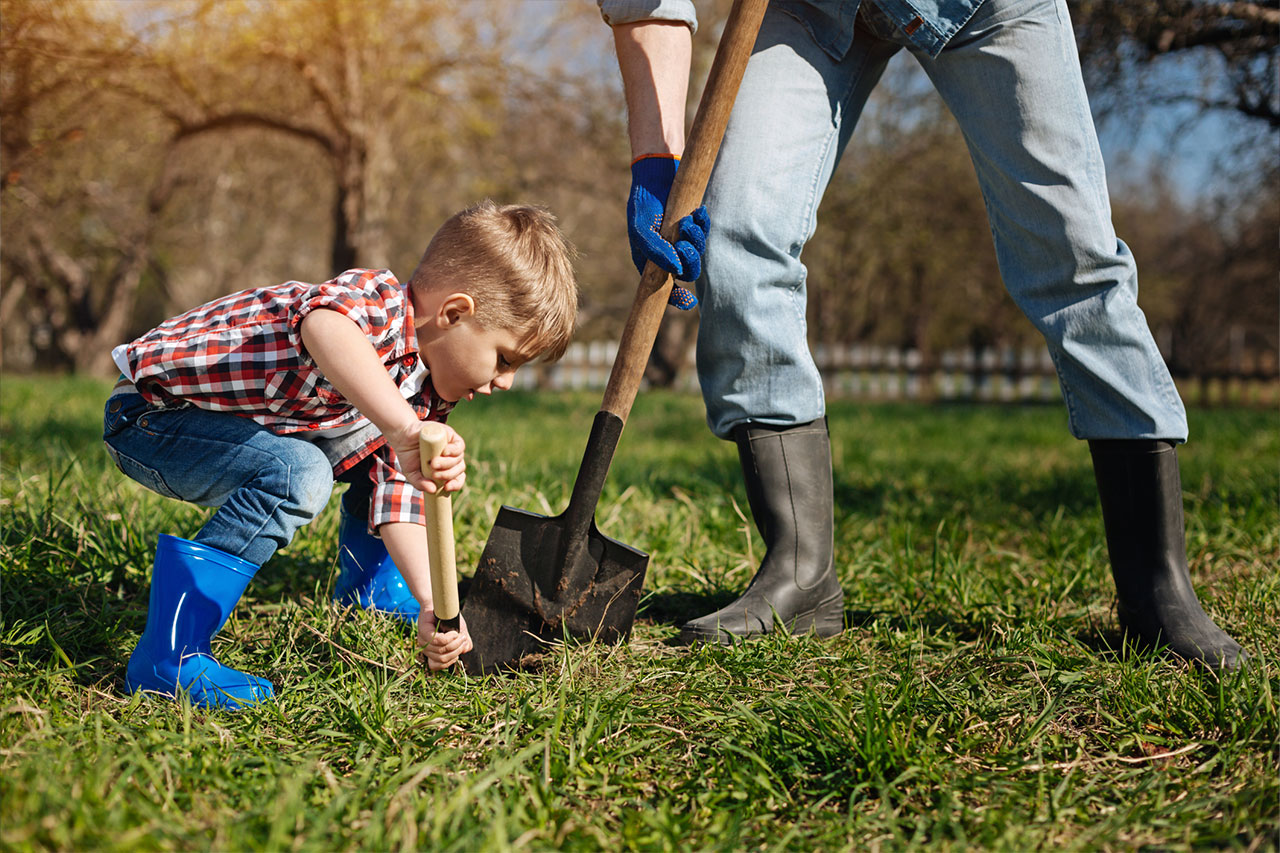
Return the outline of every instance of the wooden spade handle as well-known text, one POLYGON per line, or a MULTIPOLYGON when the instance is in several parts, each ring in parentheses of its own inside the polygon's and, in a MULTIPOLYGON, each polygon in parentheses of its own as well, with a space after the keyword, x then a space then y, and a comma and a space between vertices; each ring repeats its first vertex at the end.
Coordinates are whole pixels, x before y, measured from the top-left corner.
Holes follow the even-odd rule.
MULTIPOLYGON (((691 213, 701 202, 740 83, 769 0, 736 0, 730 12, 667 203, 661 233, 671 243, 676 237, 679 220, 691 213)), ((623 332, 601 409, 616 415, 625 423, 640 385, 672 287, 672 277, 653 263, 648 263, 640 280, 635 301, 623 332)))
MULTIPOLYGON (((459 607, 454 544, 451 497, 440 490, 433 494, 426 494, 428 548, 431 588, 438 630, 456 630, 458 625, 459 607)), ((440 454, 447 443, 448 432, 442 423, 428 422, 421 427, 419 439, 420 460, 424 475, 431 477, 428 463, 440 454)))

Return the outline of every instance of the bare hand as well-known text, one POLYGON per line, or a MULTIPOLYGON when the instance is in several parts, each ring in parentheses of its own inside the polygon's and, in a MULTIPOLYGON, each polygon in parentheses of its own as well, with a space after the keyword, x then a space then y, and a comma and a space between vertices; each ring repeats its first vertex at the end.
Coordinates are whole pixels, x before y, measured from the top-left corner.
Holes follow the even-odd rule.
POLYGON ((419 612, 418 631, 419 660, 426 663, 430 671, 437 672, 447 669, 455 664, 462 654, 471 651, 473 644, 465 620, 459 617, 460 627, 458 631, 440 632, 436 630, 436 618, 433 609, 424 608, 419 612))
POLYGON ((448 434, 448 442, 440 455, 430 462, 429 467, 432 477, 423 476, 421 468, 418 440, 422 422, 412 421, 394 435, 387 435, 388 442, 394 451, 402 474, 411 485, 428 494, 435 494, 438 488, 437 483, 443 483, 443 492, 459 492, 465 484, 465 443, 461 436, 450 426, 443 424, 448 434))

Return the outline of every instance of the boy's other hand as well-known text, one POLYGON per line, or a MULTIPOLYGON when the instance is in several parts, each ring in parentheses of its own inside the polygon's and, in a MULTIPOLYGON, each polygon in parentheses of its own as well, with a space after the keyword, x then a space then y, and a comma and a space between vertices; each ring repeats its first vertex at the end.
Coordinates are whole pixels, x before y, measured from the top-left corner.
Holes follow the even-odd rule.
POLYGON ((473 646, 465 620, 460 617, 460 630, 456 631, 440 632, 436 631, 436 618, 433 609, 423 608, 420 612, 418 627, 419 660, 426 663, 430 671, 437 672, 447 669, 457 662, 461 655, 471 650, 473 646))
POLYGON ((443 492, 459 492, 465 484, 465 443, 461 436, 451 427, 444 425, 448 434, 448 441, 442 453, 427 466, 431 473, 431 478, 424 475, 419 452, 419 437, 422 422, 413 420, 395 433, 386 437, 397 457, 401 473, 412 486, 429 494, 437 493, 437 481, 443 482, 443 492))

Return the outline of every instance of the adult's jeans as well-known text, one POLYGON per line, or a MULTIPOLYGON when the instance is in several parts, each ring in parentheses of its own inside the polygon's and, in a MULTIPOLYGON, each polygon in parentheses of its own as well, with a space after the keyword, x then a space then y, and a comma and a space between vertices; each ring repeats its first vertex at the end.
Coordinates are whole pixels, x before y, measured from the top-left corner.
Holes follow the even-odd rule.
POLYGON ((331 465, 322 450, 302 438, 277 435, 249 418, 190 406, 153 407, 136 393, 114 395, 107 402, 104 414, 104 442, 121 472, 163 496, 218 508, 192 540, 261 566, 276 550, 288 544, 296 530, 314 518, 327 504, 334 481, 331 465))
POLYGON ((1136 300, 1138 272, 1128 248, 1114 233, 1103 167, 1065 3, 1060 0, 987 0, 934 59, 919 50, 873 5, 862 2, 851 47, 839 57, 815 44, 804 27, 805 6, 778 0, 768 10, 737 98, 706 197, 712 224, 697 294, 702 306, 697 352, 698 372, 712 432, 725 439, 742 422, 781 426, 812 422, 826 411, 821 380, 806 342, 806 270, 800 252, 815 230, 817 206, 864 107, 888 60, 904 47, 913 53, 962 128, 984 197, 1002 278, 1013 299, 1046 339, 1062 388, 1072 433, 1081 439, 1187 438, 1184 408, 1136 300))

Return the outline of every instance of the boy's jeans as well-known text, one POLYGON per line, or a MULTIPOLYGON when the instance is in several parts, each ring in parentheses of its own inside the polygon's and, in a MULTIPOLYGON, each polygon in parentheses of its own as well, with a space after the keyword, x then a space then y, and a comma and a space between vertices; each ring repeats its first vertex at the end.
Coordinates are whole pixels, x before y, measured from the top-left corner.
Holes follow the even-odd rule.
POLYGON ((112 396, 104 407, 104 442, 121 472, 163 496, 219 508, 195 536, 193 540, 259 565, 290 541, 295 531, 319 513, 328 501, 334 483, 331 465, 321 450, 303 439, 277 435, 248 418, 191 407, 156 408, 135 393, 112 396))
MULTIPOLYGON (((1012 297, 1046 339, 1060 379, 1073 435, 1083 439, 1187 438, 1184 408, 1136 301, 1137 277, 1133 257, 1113 231, 1104 171, 1063 0, 987 0, 936 58, 912 51, 962 128, 984 196, 1002 276, 1012 297)), ((876 8, 862 2, 852 47, 838 60, 813 42, 798 18, 807 14, 803 5, 783 2, 769 8, 738 96, 706 197, 712 224, 697 294, 702 305, 697 354, 698 372, 712 431, 724 439, 744 421, 783 426, 810 422, 824 415, 823 385, 807 346, 805 272, 799 253, 814 231, 820 199, 870 93, 890 57, 909 42, 876 8)))

